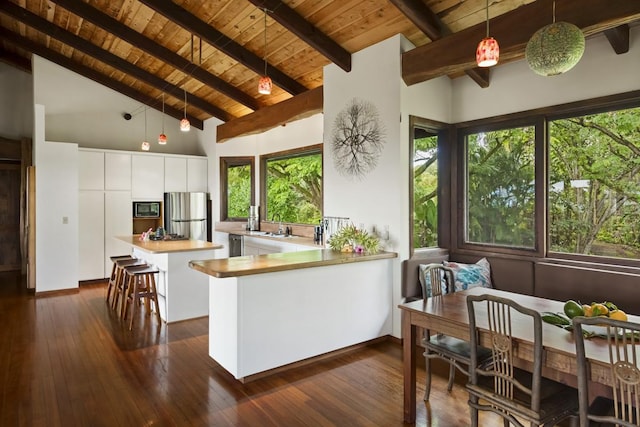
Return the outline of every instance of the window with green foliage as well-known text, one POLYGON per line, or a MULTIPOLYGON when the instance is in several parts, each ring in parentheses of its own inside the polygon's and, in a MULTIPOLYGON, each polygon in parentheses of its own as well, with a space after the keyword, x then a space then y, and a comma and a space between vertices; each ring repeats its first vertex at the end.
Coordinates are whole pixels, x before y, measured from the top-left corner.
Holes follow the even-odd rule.
POLYGON ((298 224, 318 224, 322 216, 322 145, 314 146, 261 156, 261 196, 265 220, 272 220, 298 224))
POLYGON ((254 199, 254 157, 223 157, 220 159, 221 183, 221 220, 246 220, 248 216, 249 208, 253 203, 254 199))
POLYGON ((436 247, 438 243, 438 137, 437 131, 417 123, 412 126, 413 136, 413 183, 412 188, 413 196, 412 223, 413 249, 436 247))
POLYGON ((640 108, 629 108, 549 121, 548 131, 549 149, 549 184, 548 193, 549 215, 549 250, 553 252, 611 257, 640 259, 640 108))
POLYGON ((523 248, 535 248, 535 126, 525 126, 512 128, 468 133, 465 138, 466 154, 466 242, 523 248))

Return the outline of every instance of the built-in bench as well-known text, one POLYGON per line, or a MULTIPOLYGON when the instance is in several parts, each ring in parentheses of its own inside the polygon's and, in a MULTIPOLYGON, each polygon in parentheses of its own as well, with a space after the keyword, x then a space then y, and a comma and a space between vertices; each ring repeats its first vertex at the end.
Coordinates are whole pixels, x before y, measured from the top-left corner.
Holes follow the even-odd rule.
MULTIPOLYGON (((491 265, 491 274, 493 286, 497 289, 563 301, 572 299, 585 303, 596 301, 612 301, 627 313, 640 314, 640 269, 632 267, 598 264, 551 259, 527 259, 492 254, 486 257, 491 265)), ((438 249, 419 253, 412 258, 402 262, 402 295, 406 300, 421 299, 422 293, 419 278, 419 264, 438 263, 447 260, 465 263, 476 263, 483 255, 451 254, 446 250, 438 249)))

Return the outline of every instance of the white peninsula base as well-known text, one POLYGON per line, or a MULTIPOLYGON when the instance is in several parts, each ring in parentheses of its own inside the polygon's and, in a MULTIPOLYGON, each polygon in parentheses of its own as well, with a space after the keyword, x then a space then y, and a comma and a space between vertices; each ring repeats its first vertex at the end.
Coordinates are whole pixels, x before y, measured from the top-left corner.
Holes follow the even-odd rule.
POLYGON ((244 381, 247 377, 292 363, 391 334, 392 330, 392 259, 379 259, 368 261, 221 278, 210 276, 209 303, 209 355, 237 379, 244 381))

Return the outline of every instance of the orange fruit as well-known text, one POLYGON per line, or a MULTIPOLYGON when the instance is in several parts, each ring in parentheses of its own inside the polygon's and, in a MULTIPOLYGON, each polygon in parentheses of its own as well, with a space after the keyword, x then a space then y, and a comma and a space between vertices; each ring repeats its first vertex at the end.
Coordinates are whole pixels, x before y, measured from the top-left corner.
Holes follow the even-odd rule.
POLYGON ((629 319, 628 318, 625 312, 621 310, 618 309, 618 310, 611 311, 609 314, 609 318, 610 318, 617 320, 626 321, 629 319))
POLYGON ((595 303, 591 305, 592 309, 592 316, 606 316, 610 313, 609 312, 608 308, 603 304, 599 303, 595 303))
POLYGON ((592 317, 593 315, 593 310, 591 305, 583 304, 583 306, 584 316, 588 317, 592 317))

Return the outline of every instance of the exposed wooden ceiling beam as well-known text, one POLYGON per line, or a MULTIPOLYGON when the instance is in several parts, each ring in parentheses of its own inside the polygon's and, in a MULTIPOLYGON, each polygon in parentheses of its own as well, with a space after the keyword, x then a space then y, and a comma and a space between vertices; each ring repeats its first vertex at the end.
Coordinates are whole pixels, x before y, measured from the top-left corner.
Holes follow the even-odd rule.
MULTIPOLYGON (((419 0, 389 0, 393 4, 427 36, 434 42, 451 33, 449 29, 426 4, 419 0)), ((486 68, 482 69, 477 67, 463 71, 482 88, 487 88, 490 84, 490 70, 486 68)))
MULTIPOLYGON (((477 43, 486 35, 486 24, 482 23, 402 54, 402 73, 405 83, 410 85, 441 76, 459 73, 475 67, 475 52, 477 43)), ((550 16, 553 5, 551 0, 537 0, 491 20, 491 34, 500 43, 500 62, 503 63, 524 58, 526 44, 535 31, 550 23, 550 16)), ((640 19, 640 2, 625 0, 565 0, 556 3, 556 20, 570 22, 581 28, 586 37, 640 19)))
POLYGON ((323 87, 318 87, 276 104, 264 108, 248 115, 240 117, 220 125, 217 128, 216 137, 216 141, 220 143, 232 138, 264 132, 275 127, 319 113, 323 112, 323 87))
POLYGON ((0 61, 19 69, 30 74, 32 73, 31 61, 27 59, 12 52, 10 52, 4 49, 0 48, 0 61))
MULTIPOLYGON (((10 2, 2 2, 0 6, 0 12, 12 17, 32 27, 37 30, 54 38, 106 64, 140 80, 157 89, 173 96, 178 99, 183 99, 185 92, 180 88, 139 67, 73 34, 37 15, 10 2)), ((187 102, 194 107, 198 108, 224 121, 231 120, 233 116, 203 99, 193 94, 186 92, 187 102)))
POLYGON ((121 23, 117 20, 82 1, 72 0, 53 0, 58 4, 71 12, 116 36, 126 41, 132 45, 164 61, 179 70, 190 75, 214 89, 255 111, 262 106, 256 99, 223 80, 161 45, 121 23))
POLYGON ((248 0, 253 4, 262 9, 266 9, 269 14, 278 22, 287 29, 331 61, 347 72, 351 71, 351 54, 332 39, 306 20, 294 10, 280 0, 248 0))
POLYGON ((629 25, 625 24, 606 31, 604 33, 612 47, 617 54, 623 54, 629 52, 630 30, 629 25))
MULTIPOLYGON (((143 104, 160 111, 158 107, 158 100, 142 93, 123 83, 98 72, 59 53, 45 47, 29 39, 4 28, 0 28, 0 37, 12 44, 18 47, 29 51, 33 53, 72 71, 133 99, 143 104)), ((165 114, 166 114, 179 120, 183 118, 183 110, 176 109, 165 104, 165 114)), ((190 115, 187 115, 191 125, 199 129, 203 130, 203 121, 190 115)))
MULTIPOLYGON (((233 40, 223 34, 185 9, 170 1, 162 0, 139 0, 144 4, 191 32, 195 34, 229 56, 260 75, 264 74, 264 60, 233 40)), ((290 93, 294 95, 304 92, 307 88, 275 67, 268 64, 267 73, 275 84, 290 93)))

